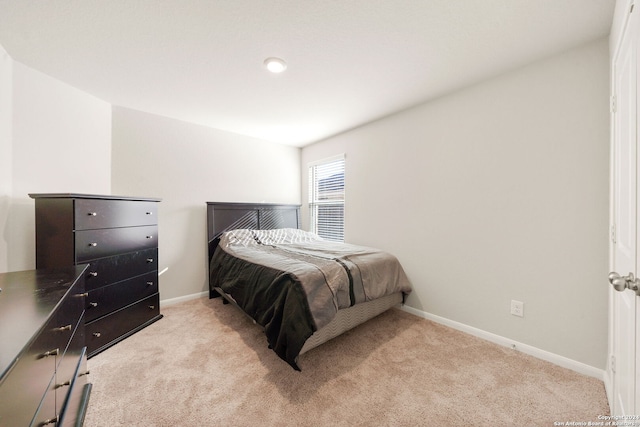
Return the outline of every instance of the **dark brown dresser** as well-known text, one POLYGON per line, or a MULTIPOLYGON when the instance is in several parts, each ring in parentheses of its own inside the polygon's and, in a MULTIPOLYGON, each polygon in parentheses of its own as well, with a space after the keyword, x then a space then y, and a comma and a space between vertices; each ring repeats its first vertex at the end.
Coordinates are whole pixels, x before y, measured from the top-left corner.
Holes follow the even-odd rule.
POLYGON ((87 292, 85 320, 86 326, 88 357, 93 356, 161 318, 159 307, 158 274, 158 203, 161 199, 62 193, 48 194, 29 194, 35 201, 36 245, 36 267, 43 268, 73 264, 90 263, 85 278, 87 292))
POLYGON ((82 425, 92 385, 87 382, 84 312, 85 297, 84 276, 86 264, 58 269, 34 270, 0 274, 0 426, 71 426, 82 425))

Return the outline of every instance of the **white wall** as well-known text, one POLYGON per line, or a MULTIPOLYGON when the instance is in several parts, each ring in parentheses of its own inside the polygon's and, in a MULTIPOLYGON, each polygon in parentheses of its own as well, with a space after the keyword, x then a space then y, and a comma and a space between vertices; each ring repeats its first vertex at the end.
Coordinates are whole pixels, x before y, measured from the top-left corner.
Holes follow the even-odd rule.
POLYGON ((1 271, 13 271, 35 268, 35 243, 34 202, 27 194, 47 192, 110 193, 110 175, 111 105, 11 59, 4 55, 0 85, 8 91, 0 90, 0 102, 3 107, 9 106, 9 110, 0 117, 2 141, 1 148, 3 156, 2 164, 11 172, 1 171, 3 181, 0 205, 0 234, 5 244, 0 246, 1 271), (6 69, 10 69, 10 77, 6 77, 6 69))
POLYGON ((160 269, 169 268, 160 278, 160 292, 162 301, 207 291, 207 276, 206 201, 300 203, 300 149, 271 143, 155 115, 118 107, 113 107, 112 177, 113 194, 162 198, 159 208, 160 269))
POLYGON ((605 39, 534 64, 302 149, 302 200, 307 200, 306 163, 340 153, 346 153, 346 241, 379 247, 398 255, 415 288, 406 303, 413 308, 489 332, 599 368, 605 368, 607 329, 608 164, 608 47, 605 39), (525 318, 513 317, 509 312, 511 299, 523 301, 525 318))
POLYGON ((12 112, 11 108, 12 102, 12 59, 0 45, 0 272, 4 272, 8 270, 8 256, 9 238, 6 226, 8 219, 9 211, 9 207, 12 191, 12 142, 11 144, 12 112))

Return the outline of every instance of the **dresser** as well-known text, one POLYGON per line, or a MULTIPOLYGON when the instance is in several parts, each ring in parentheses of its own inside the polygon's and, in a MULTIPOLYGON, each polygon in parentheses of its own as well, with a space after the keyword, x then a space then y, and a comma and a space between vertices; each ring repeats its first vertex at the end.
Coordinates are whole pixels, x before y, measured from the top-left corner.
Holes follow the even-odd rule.
POLYGON ((85 277, 87 295, 85 308, 86 340, 88 357, 92 357, 161 318, 159 307, 158 272, 158 203, 161 199, 62 193, 29 194, 35 201, 36 249, 36 267, 41 268, 84 263, 89 264, 85 277))
POLYGON ((82 425, 92 385, 87 380, 84 314, 85 297, 84 276, 87 266, 79 265, 59 269, 33 270, 0 274, 0 426, 69 426, 82 425))

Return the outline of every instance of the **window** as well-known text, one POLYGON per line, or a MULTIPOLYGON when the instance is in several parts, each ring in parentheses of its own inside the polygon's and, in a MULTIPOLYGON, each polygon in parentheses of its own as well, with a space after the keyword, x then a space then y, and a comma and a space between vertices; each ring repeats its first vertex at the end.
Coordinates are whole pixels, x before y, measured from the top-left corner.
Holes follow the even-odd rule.
POLYGON ((309 164, 309 204, 311 231, 328 240, 344 242, 344 216, 345 194, 345 155, 341 155, 309 164))

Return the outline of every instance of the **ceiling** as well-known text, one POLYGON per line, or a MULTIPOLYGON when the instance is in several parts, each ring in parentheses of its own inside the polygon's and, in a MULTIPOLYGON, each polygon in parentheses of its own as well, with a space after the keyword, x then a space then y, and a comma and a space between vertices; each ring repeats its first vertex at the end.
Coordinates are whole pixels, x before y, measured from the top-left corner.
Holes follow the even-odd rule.
POLYGON ((115 105, 157 114, 278 143, 302 146, 353 128, 531 62, 608 35, 613 17, 614 0, 111 0, 0 0, 0 44, 15 60, 115 105), (289 66, 283 74, 270 74, 262 62, 272 56, 283 58, 289 66))

